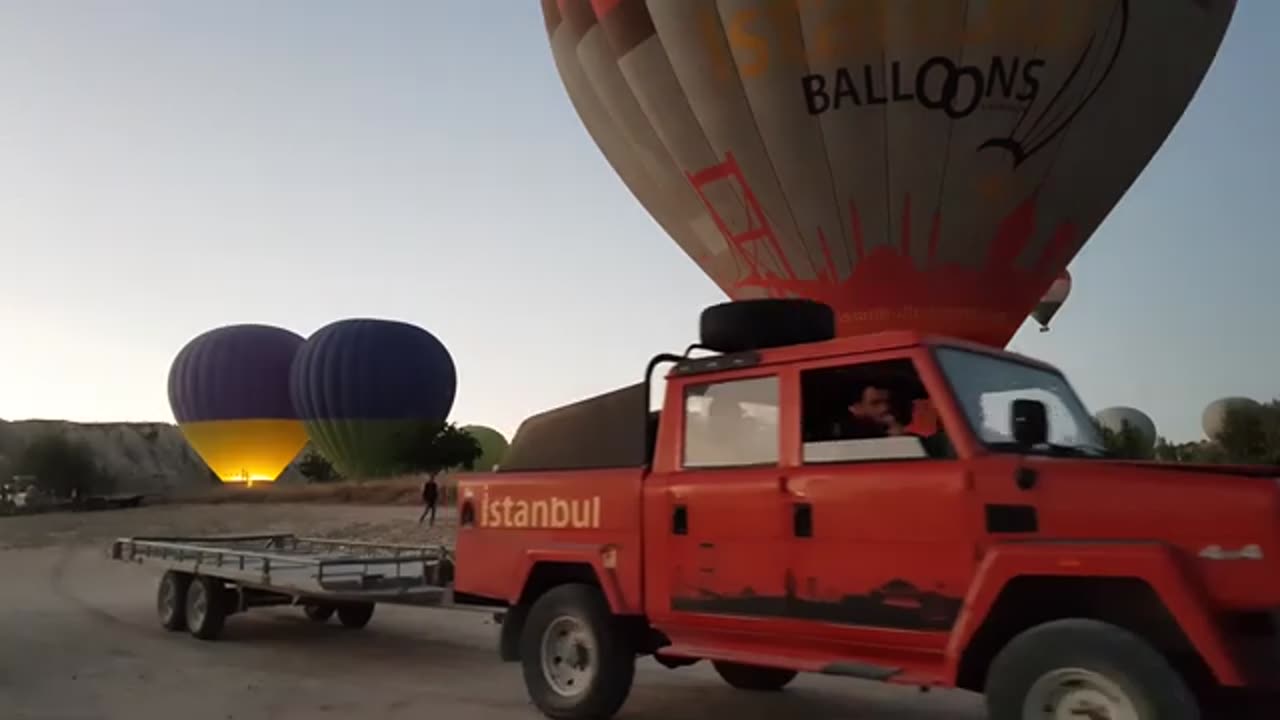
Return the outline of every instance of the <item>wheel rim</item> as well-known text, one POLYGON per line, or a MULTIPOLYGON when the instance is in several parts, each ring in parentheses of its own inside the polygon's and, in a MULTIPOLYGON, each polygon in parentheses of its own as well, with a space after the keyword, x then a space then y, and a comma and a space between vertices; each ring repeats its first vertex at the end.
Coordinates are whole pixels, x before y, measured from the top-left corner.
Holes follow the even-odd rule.
POLYGON ((541 646, 541 664, 545 679, 553 691, 564 697, 574 697, 588 690, 595 676, 598 655, 594 636, 583 622, 574 617, 562 616, 549 624, 543 634, 541 646))
POLYGON ((177 583, 170 577, 164 579, 161 585, 158 603, 161 617, 166 621, 173 617, 177 610, 177 583))
POLYGON ((1127 692, 1115 682, 1096 672, 1078 668, 1068 668, 1054 671, 1043 676, 1034 684, 1028 693, 1024 704, 1023 717, 1029 720, 1140 720, 1136 705, 1127 692))
POLYGON ((193 582, 188 592, 188 601, 187 608, 188 624, 194 628, 202 627, 208 608, 208 599, 203 582, 193 582))

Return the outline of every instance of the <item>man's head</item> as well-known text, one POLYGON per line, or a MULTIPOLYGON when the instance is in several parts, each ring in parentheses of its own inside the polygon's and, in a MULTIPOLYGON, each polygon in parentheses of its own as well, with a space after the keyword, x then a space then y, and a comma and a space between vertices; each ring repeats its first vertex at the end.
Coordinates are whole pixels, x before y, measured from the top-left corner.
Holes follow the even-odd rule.
POLYGON ((849 410, 855 417, 878 420, 882 419, 891 412, 891 395, 888 388, 869 384, 862 387, 859 395, 855 397, 854 402, 849 406, 849 410))

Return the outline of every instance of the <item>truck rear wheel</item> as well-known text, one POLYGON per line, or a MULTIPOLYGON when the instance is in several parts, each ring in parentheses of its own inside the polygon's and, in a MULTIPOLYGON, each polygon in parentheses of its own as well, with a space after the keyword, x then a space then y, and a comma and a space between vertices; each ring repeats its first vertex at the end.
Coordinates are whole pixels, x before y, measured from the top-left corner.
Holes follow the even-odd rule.
POLYGON ((555 720, 603 720, 616 714, 629 695, 635 671, 635 652, 599 589, 584 584, 566 584, 551 589, 536 600, 530 610, 521 638, 521 659, 524 681, 531 699, 543 714, 555 720))
POLYGON ((162 625, 166 629, 172 631, 184 630, 187 626, 187 620, 185 610, 187 592, 192 580, 191 575, 170 570, 165 572, 159 584, 157 596, 157 612, 162 625))
POLYGON ((1056 720, 1060 718, 1090 718, 1096 720, 1200 720, 1196 698, 1183 678, 1157 650, 1133 633, 1113 625, 1086 619, 1052 621, 1017 635, 991 662, 985 692, 990 720, 1056 720))
POLYGON ((719 661, 714 661, 713 666, 718 674, 731 686, 738 689, 753 691, 777 691, 782 689, 798 675, 796 671, 767 667, 719 661))

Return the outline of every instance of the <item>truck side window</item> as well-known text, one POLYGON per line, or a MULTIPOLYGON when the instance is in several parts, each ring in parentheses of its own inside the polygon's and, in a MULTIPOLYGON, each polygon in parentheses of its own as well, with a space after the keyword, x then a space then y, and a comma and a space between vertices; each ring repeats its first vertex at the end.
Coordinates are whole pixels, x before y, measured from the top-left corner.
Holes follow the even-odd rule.
POLYGON ((801 373, 803 461, 807 464, 954 457, 954 453, 913 363, 908 358, 808 370, 801 373))
POLYGON ((779 379, 775 376, 692 385, 684 389, 685 414, 684 419, 683 465, 687 468, 735 467, 777 464, 779 456, 779 379))

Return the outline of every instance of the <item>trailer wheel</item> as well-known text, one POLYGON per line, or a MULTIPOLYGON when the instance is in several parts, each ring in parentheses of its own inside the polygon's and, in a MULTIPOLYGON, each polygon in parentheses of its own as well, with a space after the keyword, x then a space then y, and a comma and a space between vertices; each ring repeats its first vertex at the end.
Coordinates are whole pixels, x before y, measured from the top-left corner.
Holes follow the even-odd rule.
POLYGON ((214 640, 221 634, 227 615, 226 594, 221 581, 215 578, 200 576, 193 579, 187 591, 185 610, 188 629, 193 636, 203 640, 214 640))
POLYGON ((718 674, 732 687, 743 690, 772 692, 781 690, 798 675, 796 671, 767 667, 720 661, 713 661, 713 666, 718 674))
POLYGON ((337 613, 341 623, 345 628, 358 629, 365 627, 371 619, 375 607, 374 603, 351 603, 338 606, 337 613))
POLYGON ((333 616, 335 609, 332 605, 308 603, 304 605, 304 613, 307 618, 314 622, 321 623, 325 623, 333 616))
POLYGON ((598 588, 580 584, 567 584, 553 588, 537 599, 531 608, 521 638, 521 659, 524 681, 531 699, 543 714, 555 720, 601 720, 612 717, 622 707, 631 689, 635 668, 635 649, 598 588))
POLYGON ((172 631, 178 631, 186 628, 187 622, 185 607, 188 589, 192 580, 191 575, 174 571, 166 571, 160 581, 157 596, 157 610, 162 626, 166 629, 172 631))
POLYGON ((1117 626, 1088 619, 1072 619, 1050 622, 1031 629, 1014 638, 991 662, 985 693, 990 720, 1024 720, 1028 718, 1104 718, 1108 720, 1200 720, 1197 700, 1183 678, 1158 651, 1134 634, 1117 626))

